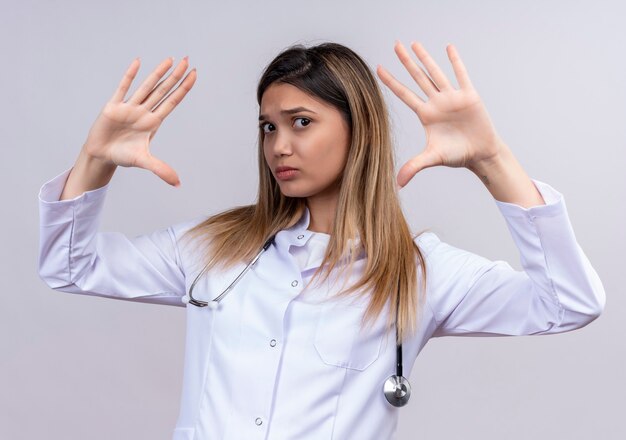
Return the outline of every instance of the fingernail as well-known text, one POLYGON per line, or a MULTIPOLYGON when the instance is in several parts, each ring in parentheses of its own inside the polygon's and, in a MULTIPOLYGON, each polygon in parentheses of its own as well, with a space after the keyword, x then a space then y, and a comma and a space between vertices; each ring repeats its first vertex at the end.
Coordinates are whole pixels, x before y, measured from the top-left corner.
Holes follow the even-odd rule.
POLYGON ((188 55, 183 58, 184 60, 188 60, 188 55))
POLYGON ((174 186, 177 188, 181 187, 181 183, 179 180, 174 186))

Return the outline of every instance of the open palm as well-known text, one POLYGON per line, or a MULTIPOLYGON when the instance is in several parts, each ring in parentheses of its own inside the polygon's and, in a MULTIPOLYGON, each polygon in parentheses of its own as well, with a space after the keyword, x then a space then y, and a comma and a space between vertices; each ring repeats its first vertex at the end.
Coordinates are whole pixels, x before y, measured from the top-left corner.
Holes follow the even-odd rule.
POLYGON ((171 185, 176 185, 180 182, 176 171, 166 163, 152 155, 149 149, 150 143, 163 121, 182 100, 194 84, 197 72, 193 68, 174 91, 167 95, 183 76, 188 66, 188 60, 186 56, 168 77, 159 83, 159 81, 172 65, 173 59, 168 57, 150 74, 127 101, 123 101, 139 68, 139 60, 134 60, 129 67, 114 94, 105 105, 90 130, 84 147, 90 156, 108 163, 126 167, 137 167, 149 170, 171 185))
POLYGON ((425 130, 426 144, 424 151, 406 162, 398 173, 397 182, 402 188, 422 169, 435 166, 464 167, 468 168, 480 161, 495 157, 499 152, 502 143, 480 97, 472 85, 461 59, 453 45, 447 45, 447 52, 460 88, 455 89, 433 59, 419 43, 412 43, 411 47, 428 71, 426 71, 414 61, 401 43, 397 42, 394 48, 397 55, 410 74, 429 99, 424 100, 397 80, 382 66, 378 66, 377 73, 385 85, 417 114, 425 130))

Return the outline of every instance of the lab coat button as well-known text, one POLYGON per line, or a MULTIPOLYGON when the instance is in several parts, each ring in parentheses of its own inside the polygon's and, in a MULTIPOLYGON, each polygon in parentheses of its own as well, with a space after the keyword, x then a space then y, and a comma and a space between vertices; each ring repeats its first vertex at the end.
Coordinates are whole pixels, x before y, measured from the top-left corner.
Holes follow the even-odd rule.
POLYGON ((301 235, 296 236, 298 237, 296 238, 301 239, 305 236, 301 234, 301 235))
POLYGON ((256 425, 261 425, 262 423, 262 419, 259 417, 257 417, 255 421, 256 425))
POLYGON ((274 347, 276 344, 276 340, 274 339, 273 338, 270 342, 270 346, 274 347))
POLYGON ((297 280, 293 280, 291 284, 294 288, 295 287, 298 285, 298 281, 297 280))

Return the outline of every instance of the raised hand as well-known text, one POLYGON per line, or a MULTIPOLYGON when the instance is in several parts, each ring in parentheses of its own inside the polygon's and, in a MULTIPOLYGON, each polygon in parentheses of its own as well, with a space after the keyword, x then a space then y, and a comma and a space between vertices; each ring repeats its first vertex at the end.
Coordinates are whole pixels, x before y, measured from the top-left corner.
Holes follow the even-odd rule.
POLYGON ((464 167, 469 169, 477 163, 496 157, 500 152, 503 142, 498 135, 483 103, 473 87, 462 61, 455 47, 449 43, 446 50, 460 88, 455 89, 444 73, 420 43, 412 42, 411 48, 426 68, 426 71, 413 60, 403 45, 398 40, 393 48, 402 63, 427 97, 425 101, 396 79, 379 64, 377 74, 385 85, 417 114, 425 130, 426 138, 425 149, 402 166, 397 177, 397 182, 400 187, 404 186, 422 169, 435 166, 464 167))
POLYGON ((149 170, 171 185, 177 185, 180 181, 173 168, 150 153, 149 144, 162 122, 182 100, 192 87, 197 77, 195 68, 190 71, 178 87, 164 99, 163 99, 183 76, 188 66, 188 57, 185 57, 168 77, 158 84, 157 83, 173 64, 173 58, 168 58, 161 62, 157 67, 144 81, 128 100, 123 101, 139 68, 139 59, 133 60, 110 100, 106 103, 90 130, 83 149, 87 154, 104 162, 126 167, 137 167, 149 170))

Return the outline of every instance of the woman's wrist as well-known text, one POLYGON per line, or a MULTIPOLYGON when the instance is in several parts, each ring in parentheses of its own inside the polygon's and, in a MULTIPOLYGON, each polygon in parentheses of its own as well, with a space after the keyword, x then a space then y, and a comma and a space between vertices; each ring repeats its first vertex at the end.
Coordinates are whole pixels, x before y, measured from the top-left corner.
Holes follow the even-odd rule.
POLYGON ((89 154, 87 150, 83 147, 69 175, 59 200, 72 199, 88 191, 100 188, 109 183, 117 167, 116 164, 104 161, 89 154))
POLYGON ((545 204, 542 196, 508 146, 503 144, 498 155, 488 160, 482 161, 469 168, 481 181, 496 200, 504 202, 516 204, 526 208, 545 204))

